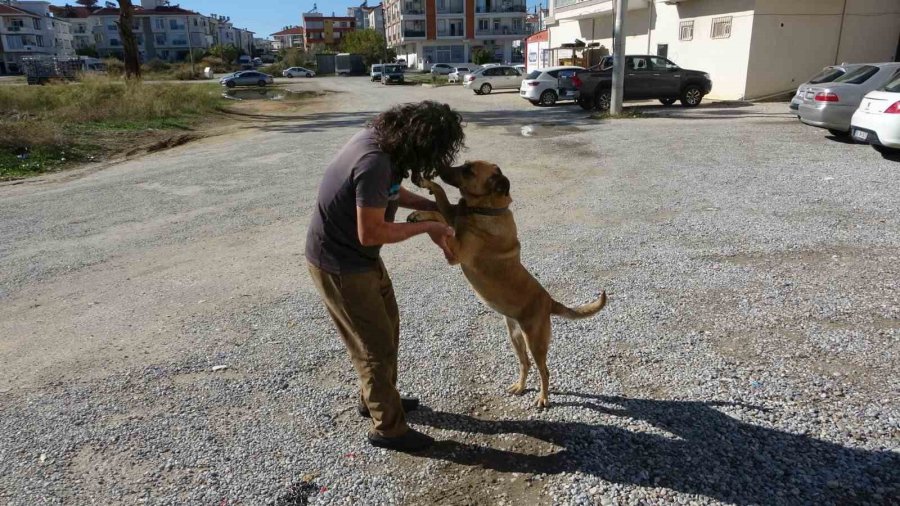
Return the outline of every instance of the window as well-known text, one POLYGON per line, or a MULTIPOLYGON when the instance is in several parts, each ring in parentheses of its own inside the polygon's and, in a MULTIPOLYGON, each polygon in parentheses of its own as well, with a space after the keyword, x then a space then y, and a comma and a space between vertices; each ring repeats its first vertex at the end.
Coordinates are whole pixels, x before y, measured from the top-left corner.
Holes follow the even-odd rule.
POLYGON ((834 82, 839 83, 862 84, 877 73, 878 73, 880 67, 869 65, 865 65, 834 80, 834 82))
POLYGON ((647 59, 643 57, 626 57, 626 69, 636 71, 644 71, 649 70, 649 67, 647 59))
POLYGON ((730 38, 732 26, 732 17, 730 16, 725 17, 713 18, 712 23, 711 38, 714 39, 730 38))
POLYGON ((156 33, 155 36, 155 44, 158 45, 163 46, 167 44, 167 37, 165 33, 156 33))
POLYGON ((488 30, 489 28, 489 20, 485 19, 479 19, 478 24, 478 30, 488 30))
POLYGON ((831 82, 845 74, 845 70, 840 68, 832 67, 827 67, 821 71, 810 79, 808 82, 811 84, 817 84, 831 82))
POLYGON ((39 35, 37 36, 36 37, 36 45, 39 47, 44 47, 45 45, 43 36, 39 35))
POLYGON ((895 93, 900 91, 900 74, 895 74, 894 79, 890 82, 884 87, 883 91, 895 93))
POLYGON ((23 49, 24 47, 23 37, 20 35, 6 35, 6 45, 7 49, 23 49))
POLYGON ((688 21, 681 21, 679 28, 679 40, 684 41, 688 41, 693 40, 694 30, 694 20, 690 20, 688 21))
POLYGON ((499 31, 500 29, 500 20, 498 19, 493 19, 493 28, 495 31, 499 31))
POLYGON ((651 64, 652 70, 657 71, 666 71, 672 69, 678 69, 679 67, 670 61, 664 58, 660 57, 650 57, 649 59, 651 64))
POLYGON ((20 31, 23 27, 24 29, 24 21, 21 19, 12 19, 12 20, 9 26, 11 32, 12 31, 20 31))
POLYGON ((161 31, 165 29, 164 19, 161 18, 157 18, 153 21, 155 21, 155 26, 156 30, 161 31))
POLYGON ((33 25, 35 30, 41 30, 41 20, 39 19, 33 19, 33 25))
POLYGON ((121 46, 121 42, 118 39, 112 38, 110 40, 110 46, 116 47, 121 46))

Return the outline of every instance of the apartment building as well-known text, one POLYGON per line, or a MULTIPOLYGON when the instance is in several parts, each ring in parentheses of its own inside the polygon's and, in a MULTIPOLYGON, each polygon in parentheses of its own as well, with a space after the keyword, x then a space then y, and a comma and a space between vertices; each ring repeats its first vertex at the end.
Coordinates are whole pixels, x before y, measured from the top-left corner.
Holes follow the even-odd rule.
POLYGON ((351 7, 347 9, 347 15, 354 18, 356 22, 356 29, 373 29, 384 36, 384 24, 383 9, 381 4, 374 6, 369 6, 366 0, 357 7, 351 7))
POLYGON ((297 26, 287 27, 280 31, 270 35, 276 40, 275 41, 280 44, 280 48, 296 48, 294 47, 303 48, 304 46, 304 28, 297 26))
POLYGON ((355 16, 324 16, 317 11, 307 12, 302 14, 304 42, 304 50, 309 51, 318 46, 336 48, 340 46, 343 36, 348 33, 355 30, 357 26, 355 16))
MULTIPOLYGON (((714 84, 711 98, 730 99, 755 99, 779 94, 793 89, 825 66, 843 62, 870 62, 893 61, 900 56, 900 0, 629 0, 626 16, 626 54, 659 54, 686 68, 702 70, 710 74, 714 84)), ((555 55, 569 57, 571 51, 553 51, 564 44, 587 45, 594 42, 611 49, 614 18, 614 0, 551 0, 547 19, 549 63, 554 64, 555 55)))
POLYGON ((387 0, 383 3, 387 43, 397 52, 398 57, 405 58, 410 67, 424 69, 434 63, 466 63, 471 61, 472 55, 476 50, 484 50, 490 53, 496 62, 514 62, 514 42, 523 40, 527 34, 525 29, 526 7, 525 0, 387 0))
POLYGON ((64 19, 54 17, 48 2, 36 1, 25 1, 0 4, 0 74, 21 72, 21 59, 31 57, 74 56, 73 37, 70 23, 64 19))
POLYGON ((72 48, 76 50, 95 46, 93 33, 89 16, 93 10, 85 7, 68 5, 60 7, 51 5, 50 10, 54 17, 58 19, 63 19, 69 23, 72 36, 72 48))

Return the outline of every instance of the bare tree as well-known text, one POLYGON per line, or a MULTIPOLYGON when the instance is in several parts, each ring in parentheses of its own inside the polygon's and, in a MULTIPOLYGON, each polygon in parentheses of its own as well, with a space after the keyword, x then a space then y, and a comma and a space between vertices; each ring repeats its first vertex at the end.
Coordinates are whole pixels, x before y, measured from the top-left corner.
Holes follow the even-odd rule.
POLYGON ((133 28, 134 18, 134 8, 131 0, 118 0, 120 11, 119 21, 117 23, 119 33, 122 40, 124 59, 125 74, 127 79, 140 79, 141 75, 141 71, 138 44, 133 28))

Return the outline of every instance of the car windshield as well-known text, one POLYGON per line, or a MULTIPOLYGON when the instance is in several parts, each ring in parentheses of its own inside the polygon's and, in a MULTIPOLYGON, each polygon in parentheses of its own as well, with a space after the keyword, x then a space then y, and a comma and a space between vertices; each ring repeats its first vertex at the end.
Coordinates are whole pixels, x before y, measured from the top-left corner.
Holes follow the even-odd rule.
POLYGON ((540 76, 541 72, 542 71, 534 70, 527 75, 526 78, 527 79, 531 80, 536 79, 540 76))
POLYGON ((884 87, 881 91, 900 93, 900 71, 899 71, 890 82, 886 85, 884 87))
POLYGON ((848 73, 834 80, 835 84, 836 83, 862 84, 878 72, 879 68, 875 66, 867 65, 848 73))
POLYGON ((846 73, 846 71, 840 68, 831 67, 827 67, 807 81, 811 84, 816 84, 832 82, 846 73))
POLYGON ((399 66, 397 65, 387 65, 383 67, 383 71, 388 73, 392 73, 400 72, 401 70, 399 66))

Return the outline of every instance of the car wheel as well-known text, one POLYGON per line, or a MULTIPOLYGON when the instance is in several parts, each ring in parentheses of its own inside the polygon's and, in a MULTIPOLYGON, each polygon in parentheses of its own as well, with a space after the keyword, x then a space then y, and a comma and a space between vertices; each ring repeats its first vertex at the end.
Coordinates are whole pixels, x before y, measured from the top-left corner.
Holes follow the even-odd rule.
POLYGON ((611 99, 611 90, 605 89, 597 92, 597 95, 594 101, 595 108, 601 112, 605 112, 610 109, 611 99))
POLYGON ((477 90, 474 90, 474 94, 478 95, 482 95, 481 91, 477 90))
POLYGON ((226 87, 230 88, 234 88, 236 85, 237 84, 233 81, 230 81, 226 82, 226 87))
POLYGON ((588 111, 593 110, 595 106, 594 102, 590 99, 586 97, 579 97, 577 102, 580 107, 584 110, 588 111))
POLYGON ((481 94, 490 94, 492 89, 492 87, 489 83, 485 83, 483 84, 482 84, 479 90, 480 90, 481 94))
POLYGON ((266 82, 265 80, 259 80, 257 84, 258 84, 259 87, 265 87, 267 83, 266 82))
POLYGON ((682 105, 686 107, 694 107, 698 106, 701 102, 703 97, 703 93, 699 86, 692 85, 685 88, 682 94, 681 101, 682 105))
POLYGON ((555 104, 557 99, 556 93, 551 90, 547 90, 541 94, 540 99, 540 104, 546 106, 551 106, 555 104))
POLYGON ((828 129, 828 131, 832 136, 837 137, 844 137, 848 136, 850 132, 848 131, 843 131, 835 129, 828 129))
POLYGON ((674 104, 676 100, 675 98, 664 98, 658 100, 665 106, 670 106, 674 104))
POLYGON ((306 76, 307 78, 311 78, 313 77, 312 73, 307 73, 306 76))
POLYGON ((289 73, 285 76, 288 78, 292 78, 294 77, 293 74, 289 73))

